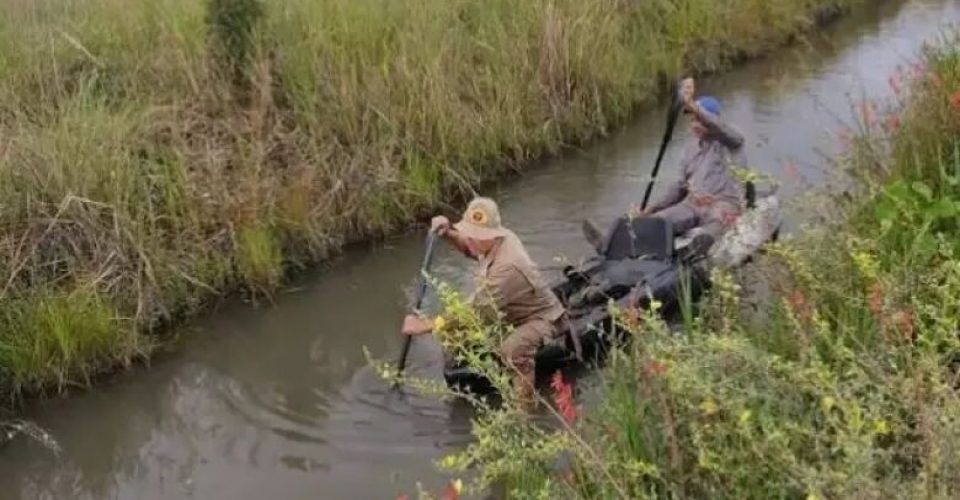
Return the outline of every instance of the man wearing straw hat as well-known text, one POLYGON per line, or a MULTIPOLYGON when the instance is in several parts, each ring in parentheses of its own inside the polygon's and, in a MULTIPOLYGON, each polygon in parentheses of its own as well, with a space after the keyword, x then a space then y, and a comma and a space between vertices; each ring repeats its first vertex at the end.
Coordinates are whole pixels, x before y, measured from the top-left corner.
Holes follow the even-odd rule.
MULTIPOLYGON (((445 216, 436 216, 432 221, 432 229, 466 256, 479 262, 476 290, 473 297, 473 303, 480 313, 488 318, 496 318, 513 327, 513 331, 500 347, 500 358, 513 373, 514 383, 525 406, 533 406, 535 366, 534 356, 545 340, 561 335, 566 319, 565 310, 550 288, 543 281, 534 262, 530 258, 516 234, 502 226, 498 206, 492 199, 479 197, 470 202, 461 221, 451 226, 450 222, 445 216)), ((425 334, 433 330, 433 321, 409 314, 404 320, 403 333, 409 335, 425 334)))

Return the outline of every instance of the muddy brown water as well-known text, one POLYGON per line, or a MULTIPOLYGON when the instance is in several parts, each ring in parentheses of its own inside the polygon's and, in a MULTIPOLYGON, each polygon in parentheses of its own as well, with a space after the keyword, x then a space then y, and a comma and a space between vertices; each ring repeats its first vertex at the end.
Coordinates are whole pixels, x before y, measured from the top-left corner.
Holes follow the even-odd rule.
MULTIPOLYGON (((365 365, 364 346, 375 356, 393 359, 401 346, 397 332, 422 249, 421 235, 412 235, 352 250, 322 270, 305 277, 271 306, 255 308, 239 303, 222 308, 211 317, 184 328, 182 338, 171 351, 154 358, 148 368, 123 373, 89 391, 68 397, 30 403, 24 416, 48 430, 61 447, 59 455, 32 440, 20 437, 0 448, 0 499, 302 499, 390 499, 403 492, 415 497, 417 481, 436 492, 447 479, 432 466, 432 461, 470 442, 469 407, 389 393, 365 365)), ((851 114, 850 103, 864 95, 888 95, 887 79, 899 64, 907 65, 924 40, 938 34, 947 21, 960 20, 960 3, 943 0, 885 1, 877 7, 861 10, 802 45, 783 50, 724 75, 707 79, 700 86, 721 100, 726 116, 748 134, 750 165, 783 181, 782 198, 789 200, 827 178, 825 158, 838 151, 837 129, 851 114)), ((652 110, 610 138, 537 165, 495 190, 506 221, 525 241, 534 259, 551 266, 557 257, 574 260, 590 252, 579 232, 583 216, 606 222, 641 196, 662 134, 664 110, 652 110)), ((434 266, 439 275, 452 280, 463 273, 467 264, 444 248, 434 266)), ((660 174, 666 179, 676 174, 675 163, 686 131, 677 135, 660 174)), ((427 344, 416 345, 412 357, 415 368, 429 373, 427 344)))

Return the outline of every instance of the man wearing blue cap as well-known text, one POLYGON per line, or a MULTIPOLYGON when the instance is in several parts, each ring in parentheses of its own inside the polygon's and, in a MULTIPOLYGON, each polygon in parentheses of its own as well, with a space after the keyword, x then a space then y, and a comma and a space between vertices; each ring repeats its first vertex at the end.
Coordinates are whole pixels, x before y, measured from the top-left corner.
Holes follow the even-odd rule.
POLYGON ((707 96, 694 100, 694 80, 690 78, 682 82, 680 94, 686 113, 692 116, 691 128, 694 138, 685 151, 681 164, 681 177, 667 188, 666 192, 641 212, 636 206, 630 211, 634 216, 651 215, 669 220, 676 234, 682 234, 696 227, 701 227, 705 230, 692 241, 691 248, 703 252, 720 236, 725 224, 739 216, 742 197, 740 185, 733 176, 731 166, 746 166, 743 135, 720 118, 721 111, 719 102, 715 98, 707 96))

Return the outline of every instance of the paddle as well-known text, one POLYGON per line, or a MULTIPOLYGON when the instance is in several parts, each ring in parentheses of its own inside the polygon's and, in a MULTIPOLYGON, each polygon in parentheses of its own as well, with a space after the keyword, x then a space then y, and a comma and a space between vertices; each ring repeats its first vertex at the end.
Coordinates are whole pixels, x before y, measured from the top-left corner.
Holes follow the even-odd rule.
POLYGON ((640 208, 643 210, 647 207, 652 191, 666 148, 672 137, 674 129, 682 107, 682 103, 679 97, 679 89, 675 88, 673 94, 673 101, 670 106, 667 117, 666 128, 655 163, 651 178, 646 188, 645 194, 640 208))
MULTIPOLYGON (((419 310, 422 304, 428 285, 426 277, 431 263, 434 248, 437 234, 431 229, 427 235, 424 254, 419 273, 419 281, 415 296, 415 304, 413 308, 415 312, 419 310)), ((402 374, 405 368, 409 350, 412 342, 412 336, 406 334, 400 358, 398 362, 398 374, 402 374)), ((393 386, 398 386, 398 383, 393 386)))

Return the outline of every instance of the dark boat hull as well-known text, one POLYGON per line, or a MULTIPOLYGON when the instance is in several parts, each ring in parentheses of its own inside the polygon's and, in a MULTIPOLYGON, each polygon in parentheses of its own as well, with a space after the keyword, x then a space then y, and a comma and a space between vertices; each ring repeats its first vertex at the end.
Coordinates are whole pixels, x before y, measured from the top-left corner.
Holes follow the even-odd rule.
MULTIPOLYGON (((660 304, 659 313, 668 321, 680 317, 682 300, 685 295, 692 301, 697 300, 707 286, 706 273, 698 265, 688 266, 673 261, 624 259, 615 261, 597 260, 576 271, 567 271, 565 279, 553 287, 554 292, 568 310, 572 329, 560 338, 544 344, 538 351, 535 358, 538 379, 542 379, 559 370, 564 371, 582 365, 592 366, 602 361, 609 348, 626 340, 627 335, 616 326, 610 314, 611 302, 624 308, 635 300, 640 308, 648 308, 653 299, 660 304), (575 353, 573 335, 579 339, 582 359, 578 359, 575 353)), ((476 393, 486 393, 492 390, 489 381, 469 366, 447 366, 445 373, 448 386, 476 393)))

